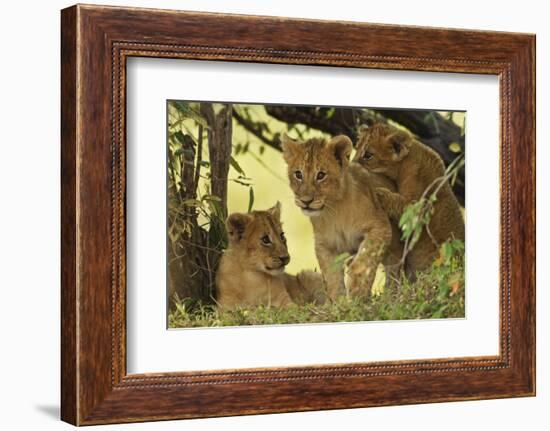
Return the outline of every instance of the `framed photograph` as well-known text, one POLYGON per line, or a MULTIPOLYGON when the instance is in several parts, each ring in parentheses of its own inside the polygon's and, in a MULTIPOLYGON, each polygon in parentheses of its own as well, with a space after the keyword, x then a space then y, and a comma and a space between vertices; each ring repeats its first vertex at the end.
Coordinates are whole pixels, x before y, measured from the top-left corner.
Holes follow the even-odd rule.
MULTIPOLYGON (((465 318, 464 258, 465 238, 465 112, 321 106, 280 105, 167 100, 167 209, 154 205, 168 216, 167 232, 168 328, 173 328, 445 318, 465 318), (422 162, 423 179, 415 174, 395 175, 383 164, 393 159, 375 159, 376 144, 390 148, 398 166, 410 159, 413 170, 422 162), (402 187, 412 187, 418 203, 405 209, 407 204, 398 204, 398 179, 402 187), (415 140, 403 124, 421 134, 427 145, 415 140), (428 222, 425 237, 421 234, 424 216, 428 222), (450 132, 435 132, 446 127, 450 132), (332 137, 330 131, 341 131, 332 137)), ((126 201, 135 203, 140 215, 153 199, 142 195, 126 201)), ((126 216, 136 233, 153 221, 126 216)), ((148 248, 146 256, 131 248, 140 257, 135 268, 144 267, 156 252, 148 248)), ((137 285, 144 276, 135 276, 137 285)))
POLYGON ((81 425, 529 396, 535 395, 535 36, 521 34, 81 5, 62 10, 62 185, 62 420, 81 425))

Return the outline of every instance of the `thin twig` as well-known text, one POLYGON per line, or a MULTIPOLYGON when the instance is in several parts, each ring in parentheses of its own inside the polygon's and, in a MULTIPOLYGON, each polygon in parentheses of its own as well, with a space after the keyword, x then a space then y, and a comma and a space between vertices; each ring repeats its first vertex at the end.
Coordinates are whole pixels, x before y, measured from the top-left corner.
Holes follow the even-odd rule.
POLYGON ((278 151, 282 151, 280 144, 275 141, 270 139, 264 135, 260 129, 256 127, 255 123, 242 117, 235 108, 233 111, 233 117, 243 128, 257 137, 261 141, 268 146, 277 150, 278 151))
POLYGON ((195 189, 194 194, 196 198, 197 192, 200 176, 201 165, 202 159, 203 134, 203 126, 199 124, 198 128, 197 151, 197 158, 195 170, 194 183, 195 189))

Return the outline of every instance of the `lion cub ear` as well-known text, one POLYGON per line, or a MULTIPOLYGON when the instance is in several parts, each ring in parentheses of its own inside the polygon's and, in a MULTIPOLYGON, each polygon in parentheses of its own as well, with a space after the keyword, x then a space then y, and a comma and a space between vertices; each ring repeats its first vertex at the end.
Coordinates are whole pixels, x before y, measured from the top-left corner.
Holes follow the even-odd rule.
POLYGON ((230 241, 237 241, 241 240, 248 224, 252 221, 252 217, 250 214, 238 213, 233 213, 227 218, 226 223, 226 227, 230 241))
POLYGON ((401 161, 407 155, 412 144, 410 137, 406 132, 402 131, 398 131, 387 138, 387 144, 390 148, 391 153, 393 161, 401 161))
POLYGON ((328 149, 332 152, 339 163, 341 167, 346 166, 349 164, 350 157, 353 145, 349 137, 343 135, 339 135, 332 138, 328 143, 328 149))
POLYGON ((277 220, 280 220, 281 210, 281 204, 278 200, 275 205, 267 210, 267 211, 271 216, 277 220))
POLYGON ((283 152, 283 156, 287 161, 296 155, 300 148, 300 144, 298 141, 291 138, 284 132, 281 136, 281 145, 283 152))

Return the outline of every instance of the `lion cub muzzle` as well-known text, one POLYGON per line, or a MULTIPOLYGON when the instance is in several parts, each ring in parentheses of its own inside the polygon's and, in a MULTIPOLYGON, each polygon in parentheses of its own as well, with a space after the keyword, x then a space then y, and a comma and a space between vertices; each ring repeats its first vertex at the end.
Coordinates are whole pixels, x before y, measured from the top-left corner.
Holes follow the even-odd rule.
POLYGON ((305 196, 307 197, 300 196, 302 197, 296 197, 295 200, 296 205, 299 207, 306 216, 313 217, 319 215, 322 211, 324 209, 325 205, 324 201, 320 199, 314 199, 313 197, 305 196))

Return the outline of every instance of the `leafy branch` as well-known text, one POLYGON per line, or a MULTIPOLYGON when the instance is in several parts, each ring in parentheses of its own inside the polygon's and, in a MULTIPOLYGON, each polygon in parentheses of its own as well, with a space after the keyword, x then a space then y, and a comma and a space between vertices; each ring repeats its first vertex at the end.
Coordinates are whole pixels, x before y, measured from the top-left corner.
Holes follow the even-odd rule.
POLYGON ((444 175, 435 179, 425 190, 420 198, 416 201, 409 204, 404 210, 399 221, 399 226, 402 231, 402 239, 404 243, 403 253, 400 264, 403 265, 407 256, 416 244, 425 228, 427 233, 436 247, 439 246, 429 229, 429 224, 433 215, 437 196, 442 187, 449 183, 452 185, 456 180, 458 173, 465 163, 464 157, 459 155, 446 169, 444 175))

